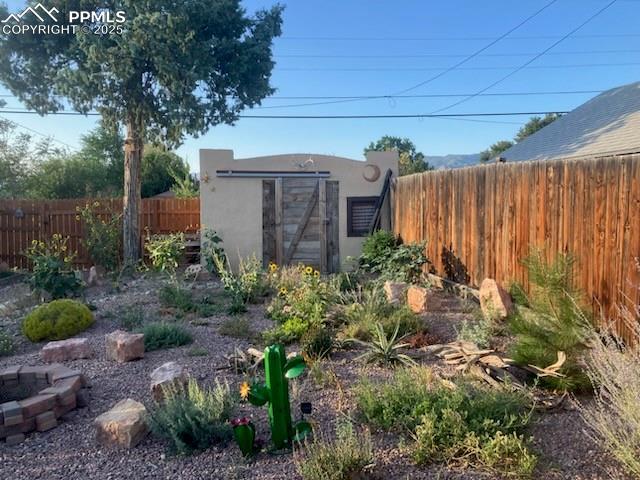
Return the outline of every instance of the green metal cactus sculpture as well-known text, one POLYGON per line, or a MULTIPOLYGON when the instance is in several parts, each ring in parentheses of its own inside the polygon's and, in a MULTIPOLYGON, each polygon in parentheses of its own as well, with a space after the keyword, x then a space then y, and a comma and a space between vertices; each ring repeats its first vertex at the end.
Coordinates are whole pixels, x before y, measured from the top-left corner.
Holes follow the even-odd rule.
POLYGON ((310 423, 301 420, 294 425, 292 423, 289 397, 288 380, 298 377, 304 370, 306 365, 302 357, 298 355, 287 360, 283 346, 278 344, 266 347, 264 354, 265 376, 265 384, 253 384, 247 397, 250 403, 257 406, 268 404, 268 412, 272 435, 272 442, 276 449, 290 448, 294 440, 299 440, 308 434, 311 430, 310 423))

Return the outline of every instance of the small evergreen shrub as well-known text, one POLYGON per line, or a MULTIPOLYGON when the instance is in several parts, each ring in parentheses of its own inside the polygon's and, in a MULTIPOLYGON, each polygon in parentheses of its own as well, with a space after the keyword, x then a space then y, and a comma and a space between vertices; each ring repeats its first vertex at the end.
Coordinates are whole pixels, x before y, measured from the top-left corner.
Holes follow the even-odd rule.
POLYGON ((68 299, 60 299, 40 306, 36 308, 25 317, 22 324, 22 330, 25 336, 33 342, 38 342, 46 340, 61 340, 69 338, 87 329, 94 323, 94 319, 93 315, 87 306, 79 302, 68 299))
POLYGON ((308 330, 303 336, 301 342, 302 352, 312 359, 320 359, 329 356, 333 350, 334 340, 332 333, 327 328, 320 326, 308 330))
POLYGON ((162 285, 158 293, 160 302, 164 307, 175 308, 184 312, 190 312, 196 309, 196 305, 193 298, 192 292, 189 290, 173 284, 162 285))
POLYGON ((204 450, 214 444, 223 442, 231 437, 231 428, 228 422, 235 403, 228 386, 217 382, 212 389, 201 388, 194 379, 190 379, 186 388, 174 385, 170 385, 163 390, 164 397, 162 402, 158 403, 150 410, 149 419, 150 428, 154 434, 168 441, 170 450, 179 454, 188 454, 196 450, 204 450))
POLYGON ((3 330, 0 330, 0 357, 5 356, 11 355, 14 351, 14 345, 13 338, 8 333, 3 330))
POLYGON ((192 335, 183 327, 179 325, 167 323, 148 323, 142 330, 144 337, 145 351, 151 351, 161 349, 173 348, 191 343, 193 340, 192 335))
POLYGON ((513 317, 510 323, 511 332, 515 335, 515 341, 509 356, 520 364, 537 366, 543 368, 556 362, 558 352, 563 351, 566 355, 566 360, 560 371, 563 377, 541 377, 541 384, 550 388, 572 390, 588 388, 590 383, 580 364, 586 351, 591 328, 590 314, 580 306, 582 301, 580 293, 573 285, 573 267, 576 259, 566 254, 559 254, 553 263, 547 263, 541 251, 535 249, 523 262, 527 269, 532 287, 532 292, 527 301, 531 309, 520 308, 518 314, 513 317))
POLYGON ((368 430, 357 431, 350 420, 341 420, 336 427, 336 438, 332 440, 321 438, 305 443, 305 454, 296 454, 295 460, 298 473, 304 480, 344 480, 362 478, 367 478, 367 472, 374 464, 374 453, 370 434, 368 430))

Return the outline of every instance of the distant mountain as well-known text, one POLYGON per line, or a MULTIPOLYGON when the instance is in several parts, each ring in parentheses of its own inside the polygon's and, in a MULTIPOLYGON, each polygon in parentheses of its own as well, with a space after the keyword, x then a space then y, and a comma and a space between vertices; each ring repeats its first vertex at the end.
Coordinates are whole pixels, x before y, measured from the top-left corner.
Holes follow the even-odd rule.
POLYGON ((474 165, 478 164, 480 161, 480 153, 474 154, 452 154, 441 156, 425 156, 425 160, 431 165, 438 169, 451 168, 456 168, 474 165))

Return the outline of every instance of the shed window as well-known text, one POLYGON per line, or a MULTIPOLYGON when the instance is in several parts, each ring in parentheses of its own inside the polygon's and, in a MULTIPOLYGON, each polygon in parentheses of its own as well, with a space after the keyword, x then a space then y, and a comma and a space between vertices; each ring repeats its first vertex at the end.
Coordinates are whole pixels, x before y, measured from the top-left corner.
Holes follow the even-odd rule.
POLYGON ((350 237, 359 237, 366 236, 369 231, 369 227, 374 216, 378 199, 378 196, 369 196, 365 197, 347 197, 347 235, 350 237))

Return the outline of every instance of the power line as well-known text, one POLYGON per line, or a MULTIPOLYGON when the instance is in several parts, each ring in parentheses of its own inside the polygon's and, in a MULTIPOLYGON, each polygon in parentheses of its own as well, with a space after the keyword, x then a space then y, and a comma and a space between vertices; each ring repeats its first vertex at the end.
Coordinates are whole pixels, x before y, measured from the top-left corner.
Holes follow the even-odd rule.
MULTIPOLYGON (((279 71, 304 72, 381 72, 386 71, 390 72, 405 71, 442 71, 449 72, 451 69, 443 67, 347 67, 343 68, 339 67, 286 67, 276 69, 279 71)), ((610 67, 608 66, 639 66, 640 62, 623 62, 621 63, 595 63, 573 64, 549 65, 529 65, 523 68, 516 66, 494 66, 460 67, 456 69, 460 71, 483 71, 521 69, 554 69, 577 68, 610 67)))
MULTIPOLYGON (((411 114, 353 115, 239 115, 239 118, 270 119, 351 119, 384 118, 444 118, 467 117, 480 117, 525 116, 544 115, 553 113, 564 114, 568 112, 564 111, 535 111, 533 112, 482 112, 466 113, 444 114, 434 114, 430 113, 422 114, 411 114)), ((49 113, 51 115, 76 116, 96 116, 101 115, 97 112, 89 112, 85 114, 80 112, 70 112, 61 111, 49 113)), ((15 110, 0 110, 0 114, 39 114, 35 111, 15 110)))
MULTIPOLYGON (((279 54, 274 56, 277 58, 304 58, 351 59, 355 58, 370 59, 416 58, 456 58, 469 56, 472 54, 424 53, 422 54, 279 54)), ((550 52, 546 55, 558 55, 607 54, 630 53, 640 53, 639 49, 622 49, 618 50, 588 50, 572 51, 550 52)), ((477 55, 477 57, 503 57, 526 56, 535 55, 535 52, 516 52, 512 53, 488 53, 477 55)))
MULTIPOLYGON (((77 150, 77 148, 65 142, 55 139, 53 136, 45 134, 36 130, 4 117, 0 117, 12 124, 18 127, 26 130, 60 144, 70 148, 73 150, 77 150)), ((1 112, 4 113, 6 112, 1 112)), ((12 112, 7 112, 10 113, 12 112)))
POLYGON ((613 0, 600 9, 576 27, 564 35, 545 49, 537 54, 526 62, 521 65, 491 84, 472 95, 464 98, 445 107, 435 110, 430 113, 437 113, 447 110, 463 103, 490 89, 519 72, 544 55, 586 25, 613 5, 618 0, 613 0))
MULTIPOLYGON (((278 40, 305 41, 380 41, 388 42, 389 41, 446 41, 467 40, 471 41, 482 40, 494 40, 501 37, 480 36, 440 37, 343 37, 292 36, 278 37, 278 40)), ((618 34, 585 34, 572 36, 574 38, 621 38, 640 37, 640 33, 620 33, 618 34)), ((528 36, 511 36, 509 40, 529 40, 552 39, 562 38, 562 35, 530 35, 528 36)))
POLYGON ((552 0, 519 23, 486 45, 442 72, 432 77, 402 90, 392 93, 397 95, 406 93, 426 85, 461 66, 465 63, 482 53, 521 27, 557 2, 559 0, 552 0))

